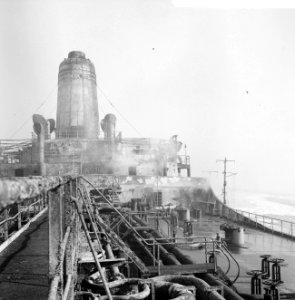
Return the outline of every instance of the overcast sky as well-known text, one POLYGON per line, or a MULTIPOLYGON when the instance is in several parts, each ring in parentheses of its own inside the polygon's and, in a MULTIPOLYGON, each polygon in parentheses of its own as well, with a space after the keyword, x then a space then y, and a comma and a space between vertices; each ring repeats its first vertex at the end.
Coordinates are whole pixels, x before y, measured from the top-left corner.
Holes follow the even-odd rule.
MULTIPOLYGON (((0 138, 29 138, 32 131, 31 114, 36 113, 55 118, 56 109, 58 65, 71 50, 83 50, 95 65, 97 76, 100 118, 109 111, 118 115, 118 127, 125 137, 135 137, 139 134, 114 111, 103 95, 101 90, 128 121, 145 137, 167 138, 177 133, 180 140, 187 144, 187 151, 191 156, 193 176, 207 176, 204 170, 221 170, 223 165, 217 165, 215 161, 225 157, 236 160, 235 165, 229 166, 229 170, 238 172, 236 178, 229 179, 229 188, 256 191, 295 194, 295 9, 208 9, 181 5, 181 1, 160 0, 52 1, 7 1, 0 1, 0 138)), ((211 179, 221 183, 222 177, 213 175, 211 179)))

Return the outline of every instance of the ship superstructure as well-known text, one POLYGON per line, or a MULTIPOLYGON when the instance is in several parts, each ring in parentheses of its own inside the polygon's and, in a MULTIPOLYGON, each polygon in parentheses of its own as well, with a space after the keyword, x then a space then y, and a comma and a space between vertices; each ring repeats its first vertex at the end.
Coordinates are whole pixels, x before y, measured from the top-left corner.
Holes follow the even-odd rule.
MULTIPOLYGON (((116 128, 116 115, 106 114, 100 122, 96 86, 96 77, 94 65, 82 51, 71 51, 60 65, 58 79, 58 93, 56 121, 41 115, 33 115, 33 140, 13 141, 2 141, 0 156, 0 209, 2 213, 0 253, 13 252, 4 258, 0 267, 1 275, 4 279, 0 286, 7 299, 18 297, 15 282, 7 278, 17 278, 23 285, 27 277, 31 279, 24 294, 34 299, 33 290, 40 294, 36 299, 163 299, 191 300, 196 299, 261 299, 265 295, 279 300, 278 286, 282 284, 281 267, 283 260, 278 257, 270 257, 264 252, 257 255, 257 268, 248 270, 232 252, 243 258, 248 237, 245 228, 251 228, 253 237, 258 232, 292 240, 294 236, 293 232, 279 230, 273 223, 270 229, 265 223, 230 208, 216 197, 206 179, 191 177, 190 156, 180 154, 182 144, 175 135, 166 140, 143 138, 125 138, 116 128), (43 279, 41 288, 29 275, 39 273, 43 279), (36 249, 39 242, 43 264, 38 263, 36 249), (25 251, 28 240, 32 243, 33 255, 25 251), (247 276, 247 289, 239 278, 247 276), (262 289, 262 281, 267 287, 264 294, 262 289), (36 237, 32 234, 40 229, 41 233, 36 237), (22 265, 22 259, 31 263, 22 265), (8 276, 8 270, 16 269, 8 276), (39 241, 40 236, 46 240, 39 241)), ((286 291, 280 294, 290 299, 294 296, 289 285, 286 291)))

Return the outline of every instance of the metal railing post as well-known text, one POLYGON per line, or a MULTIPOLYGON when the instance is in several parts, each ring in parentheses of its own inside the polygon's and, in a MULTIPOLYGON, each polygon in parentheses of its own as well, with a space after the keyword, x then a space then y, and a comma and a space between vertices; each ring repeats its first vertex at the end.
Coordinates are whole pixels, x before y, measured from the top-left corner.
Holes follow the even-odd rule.
MULTIPOLYGON (((33 215, 34 217, 37 213, 37 209, 36 206, 38 205, 34 204, 34 201, 33 203, 33 215)), ((37 200, 38 198, 39 197, 34 198, 37 200)))
POLYGON ((205 263, 208 263, 207 256, 207 251, 208 253, 207 248, 207 241, 205 237, 205 263))
POLYGON ((158 276, 160 276, 160 245, 158 242, 157 247, 158 245, 157 250, 157 256, 158 262, 157 260, 158 265, 157 263, 158 269, 158 276))
POLYGON ((153 249, 153 258, 154 256, 153 262, 153 266, 157 265, 156 264, 156 260, 155 245, 155 240, 153 240, 153 247, 152 245, 153 249))
MULTIPOLYGON (((8 238, 9 222, 10 221, 6 221, 4 224, 4 240, 7 240, 8 238)), ((4 220, 7 220, 9 218, 9 214, 7 209, 5 209, 4 212, 4 220)))
POLYGON ((271 218, 271 220, 272 232, 273 234, 273 218, 271 218))
POLYGON ((17 204, 17 209, 18 213, 17 220, 17 229, 20 230, 22 226, 21 222, 22 218, 21 213, 22 213, 22 209, 20 204, 17 204))

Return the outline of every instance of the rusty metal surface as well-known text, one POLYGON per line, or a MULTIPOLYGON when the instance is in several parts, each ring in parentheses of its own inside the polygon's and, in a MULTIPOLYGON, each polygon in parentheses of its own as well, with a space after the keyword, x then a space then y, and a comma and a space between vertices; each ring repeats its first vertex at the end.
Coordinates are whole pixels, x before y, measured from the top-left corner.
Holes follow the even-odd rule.
POLYGON ((71 137, 93 138, 97 140, 99 132, 99 125, 98 109, 96 85, 96 79, 95 68, 92 62, 86 58, 84 53, 79 51, 73 51, 69 53, 68 58, 64 59, 59 68, 58 83, 58 97, 56 121, 56 138, 71 137))

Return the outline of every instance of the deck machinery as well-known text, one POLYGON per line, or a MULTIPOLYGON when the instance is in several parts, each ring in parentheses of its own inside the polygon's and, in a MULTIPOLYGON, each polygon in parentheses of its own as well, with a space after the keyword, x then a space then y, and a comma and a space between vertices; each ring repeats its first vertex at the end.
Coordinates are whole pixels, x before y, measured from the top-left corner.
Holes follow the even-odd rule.
POLYGON ((100 187, 96 186, 83 175, 73 179, 69 179, 50 190, 49 194, 50 256, 50 271, 51 281, 49 299, 57 299, 59 295, 63 295, 63 299, 74 297, 78 299, 161 299, 208 299, 242 299, 233 288, 225 284, 230 282, 215 260, 214 255, 216 251, 221 251, 229 257, 229 253, 225 245, 220 241, 212 239, 192 236, 178 239, 168 236, 167 232, 173 232, 172 211, 151 209, 147 211, 142 204, 140 211, 131 209, 131 203, 120 204, 117 200, 118 186, 100 187), (197 242, 202 243, 204 247, 204 260, 196 262, 184 255, 177 245, 189 245, 197 242), (57 240, 62 240, 61 245, 56 248, 57 240), (64 220, 61 229, 58 220, 64 220))

